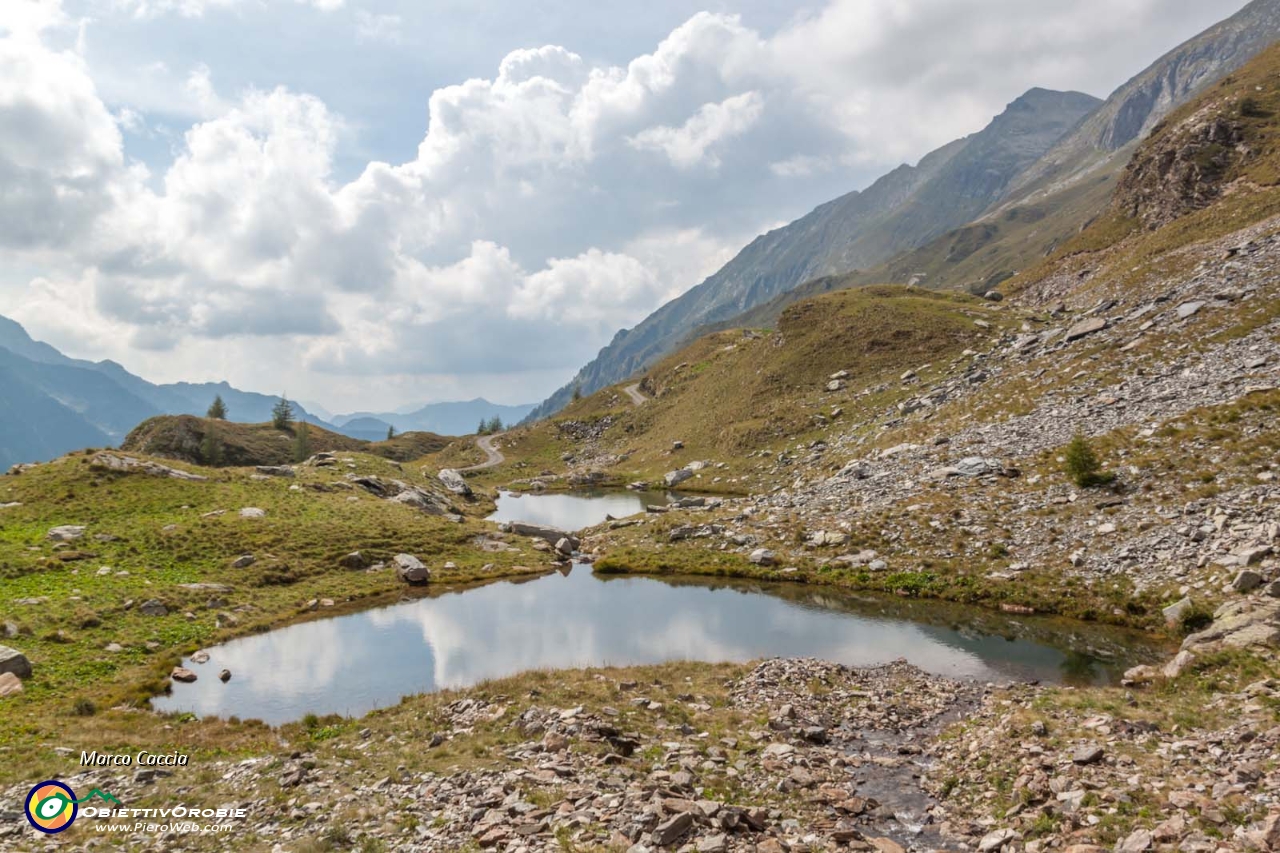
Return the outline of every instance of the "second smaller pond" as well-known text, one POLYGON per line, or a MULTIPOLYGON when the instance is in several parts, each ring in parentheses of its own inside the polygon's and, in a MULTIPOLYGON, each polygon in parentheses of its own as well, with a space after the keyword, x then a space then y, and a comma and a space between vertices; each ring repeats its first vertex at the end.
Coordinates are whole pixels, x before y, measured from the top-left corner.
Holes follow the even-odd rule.
POLYGON ((488 519, 497 522, 524 522, 572 532, 604 522, 609 518, 622 518, 644 512, 647 505, 665 505, 679 498, 675 494, 656 491, 641 492, 615 489, 581 489, 570 492, 558 493, 524 494, 504 492, 498 499, 496 512, 488 519))

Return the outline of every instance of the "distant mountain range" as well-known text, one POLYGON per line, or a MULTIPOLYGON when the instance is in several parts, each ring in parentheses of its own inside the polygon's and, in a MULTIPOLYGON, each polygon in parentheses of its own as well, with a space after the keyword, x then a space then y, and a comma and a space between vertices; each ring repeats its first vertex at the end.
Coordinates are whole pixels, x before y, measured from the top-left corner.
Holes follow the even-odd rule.
MULTIPOLYGON (((131 373, 113 361, 94 362, 68 357, 49 344, 33 340, 19 323, 0 316, 0 467, 52 458, 78 448, 117 446, 128 432, 144 420, 162 414, 204 415, 214 398, 220 395, 228 408, 229 420, 244 423, 268 422, 279 397, 238 390, 226 382, 154 384, 131 373)), ((409 415, 341 416, 333 425, 294 402, 296 418, 354 438, 375 441, 386 439, 391 425, 399 432, 428 431, 450 436, 473 433, 480 419, 498 416, 505 422, 516 422, 527 414, 533 406, 501 406, 479 399, 467 402, 430 404, 409 415)))
POLYGON ((714 275, 653 313, 633 329, 624 330, 568 383, 536 408, 529 418, 548 417, 568 404, 576 387, 588 394, 638 373, 704 330, 734 325, 740 316, 761 306, 786 304, 790 291, 813 280, 818 290, 869 283, 869 276, 833 279, 860 270, 875 272, 881 281, 984 289, 1015 273, 1007 262, 1029 263, 1027 232, 1037 226, 1027 218, 1045 216, 1045 209, 1059 212, 1056 219, 1039 227, 1047 250, 1104 208, 1117 174, 1135 146, 1169 111, 1240 66, 1280 36, 1280 0, 1256 0, 1235 15, 1171 51, 1103 101, 1084 94, 1031 88, 981 131, 928 154, 915 166, 902 165, 860 192, 852 192, 823 205, 795 222, 756 238, 714 275), (999 224, 992 218, 1002 213, 1018 233, 1014 257, 999 256, 999 224), (934 277, 915 277, 912 270, 928 268, 934 277), (1042 208, 1028 212, 1015 208, 1039 204, 1042 208))
POLYGON ((368 438, 352 430, 380 432, 379 438, 385 438, 388 426, 393 426, 398 432, 419 431, 431 432, 443 435, 466 435, 476 432, 479 422, 497 417, 505 424, 515 424, 527 417, 534 408, 534 404, 508 405, 491 403, 483 398, 477 398, 469 401, 433 403, 407 413, 375 413, 363 412, 333 416, 332 421, 342 432, 353 437, 368 438))

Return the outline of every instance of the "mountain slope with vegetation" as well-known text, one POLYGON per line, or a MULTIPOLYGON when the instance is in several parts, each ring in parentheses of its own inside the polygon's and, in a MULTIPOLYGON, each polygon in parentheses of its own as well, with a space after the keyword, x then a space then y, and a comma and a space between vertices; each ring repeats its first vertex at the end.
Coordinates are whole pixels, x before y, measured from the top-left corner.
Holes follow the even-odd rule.
POLYGON ((817 276, 875 264, 972 219, 1003 195, 1007 184, 1101 102, 1087 95, 1034 89, 1013 102, 983 130, 928 154, 916 167, 902 166, 863 191, 851 193, 824 205, 794 223, 757 238, 715 275, 661 308, 634 329, 620 333, 576 378, 533 412, 535 419, 555 412, 571 399, 574 387, 589 392, 624 379, 673 350, 692 329, 733 316, 817 276))
POLYGON ((661 308, 634 329, 622 332, 568 384, 535 410, 532 417, 546 417, 567 405, 575 387, 589 392, 623 380, 705 331, 742 324, 736 317, 772 302, 759 316, 773 318, 796 299, 824 291, 819 286, 788 296, 792 288, 835 275, 851 275, 845 286, 894 282, 986 292, 1056 250, 1105 208, 1119 174, 1137 143, 1169 112, 1251 58, 1280 36, 1280 0, 1255 0, 1237 14, 1172 50, 1103 101, 1069 94, 1030 90, 984 131, 932 153, 914 170, 904 166, 862 193, 847 194, 786 227, 757 239, 715 276, 661 308))
POLYGON ((266 466, 288 465, 316 453, 346 453, 361 451, 397 461, 409 461, 440 450, 448 444, 448 439, 429 433, 405 433, 373 442, 354 438, 303 422, 291 422, 279 427, 272 423, 246 424, 184 415, 180 416, 163 415, 148 419, 131 431, 120 446, 121 451, 215 467, 266 466), (305 441, 305 450, 300 453, 301 442, 305 441))
MULTIPOLYGON (((972 850, 993 853, 1280 850, 1280 134, 1280 45, 1275 45, 1171 115, 1135 150, 1103 217, 1001 286, 1002 301, 896 285, 832 290, 781 308, 768 326, 725 329, 690 342, 630 381, 577 398, 559 415, 491 437, 504 458, 468 475, 471 497, 444 488, 437 468, 478 449, 470 437, 408 466, 353 449, 275 474, 81 453, 0 477, 0 628, 33 667, 0 697, 0 797, 16 803, 42 778, 119 793, 131 807, 243 805, 250 818, 232 832, 135 836, 138 849, 635 851, 972 850), (1167 646, 1166 661, 1132 667, 1117 686, 976 685, 924 673, 901 661, 867 670, 786 658, 744 665, 704 663, 526 673, 462 690, 409 698, 359 719, 310 717, 274 729, 256 721, 153 714, 146 705, 185 654, 233 636, 439 590, 442 583, 526 576, 553 566, 549 545, 487 523, 493 487, 538 491, 645 479, 678 487, 682 500, 581 531, 580 558, 599 574, 734 577, 783 586, 818 608, 828 587, 858 591, 887 614, 934 598, 981 605, 1026 625, 1052 614, 1140 629, 1167 646), (79 766, 79 750, 190 752, 192 763, 155 774, 79 766), (426 590, 408 588, 387 565, 400 552, 420 554, 434 573, 426 590)), ((18 819, 0 821, 5 849, 47 849, 48 841, 18 819)), ((63 840, 88 847, 93 829, 82 821, 63 840)))

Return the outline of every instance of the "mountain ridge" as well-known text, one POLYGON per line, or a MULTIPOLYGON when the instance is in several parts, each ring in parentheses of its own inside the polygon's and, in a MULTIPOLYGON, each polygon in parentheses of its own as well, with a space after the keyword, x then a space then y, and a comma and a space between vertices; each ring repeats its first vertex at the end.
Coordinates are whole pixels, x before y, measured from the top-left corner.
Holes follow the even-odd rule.
POLYGON ((723 268, 681 296, 662 306, 633 329, 621 331, 572 381, 533 411, 531 418, 543 417, 563 407, 577 386, 587 393, 621 380, 673 349, 695 327, 731 317, 810 279, 858 266, 873 264, 970 220, 989 206, 1009 182, 1102 101, 1079 92, 1057 92, 1036 87, 1016 99, 980 131, 947 144, 924 156, 915 166, 900 165, 861 191, 853 191, 822 205, 788 225, 755 238, 723 268))

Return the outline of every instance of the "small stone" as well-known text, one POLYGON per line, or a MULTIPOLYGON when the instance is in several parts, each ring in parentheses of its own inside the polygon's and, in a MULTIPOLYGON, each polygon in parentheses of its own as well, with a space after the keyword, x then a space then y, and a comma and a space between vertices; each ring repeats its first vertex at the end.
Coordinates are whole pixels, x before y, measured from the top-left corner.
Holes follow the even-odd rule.
POLYGON ((991 853, 1000 849, 1019 836, 1014 829, 1005 828, 989 833, 980 840, 978 850, 982 853, 991 853))
POLYGON ((1087 744, 1076 749, 1071 760, 1078 765, 1088 765, 1100 762, 1106 752, 1101 745, 1095 744, 1087 744))
POLYGON ((19 694, 23 692, 23 686, 20 678, 12 672, 2 672, 0 675, 0 698, 19 694))
POLYGON ((1138 829, 1133 832, 1124 839, 1117 848, 1118 853, 1143 853, 1151 848, 1153 841, 1152 833, 1145 829, 1138 829))
POLYGON ((138 610, 142 615, 159 617, 167 615, 169 611, 163 603, 156 599, 151 599, 139 605, 138 610))
POLYGON ((341 558, 339 562, 340 567, 351 570, 363 570, 368 568, 371 564, 370 560, 360 551, 355 551, 341 558))
POLYGON ((751 552, 748 559, 751 563, 759 566, 766 567, 773 565, 776 559, 776 554, 772 551, 764 548, 760 548, 751 552))
POLYGON ((224 683, 228 682, 231 678, 231 673, 229 669, 223 669, 218 673, 218 678, 224 683))
POLYGON ((198 676, 192 671, 183 667, 175 667, 172 671, 170 676, 172 680, 185 683, 195 682, 198 676))
POLYGON ((254 507, 247 507, 241 509, 239 512, 239 516, 244 519, 260 519, 265 517, 266 513, 263 509, 254 507))
POLYGON ((236 569, 246 568, 252 565, 256 562, 256 557, 251 554, 245 554, 235 559, 231 564, 231 568, 236 569))
POLYGON ((62 542, 70 542, 81 538, 84 534, 86 527, 82 525, 65 525, 55 527, 49 530, 47 534, 47 538, 53 541, 62 542))

